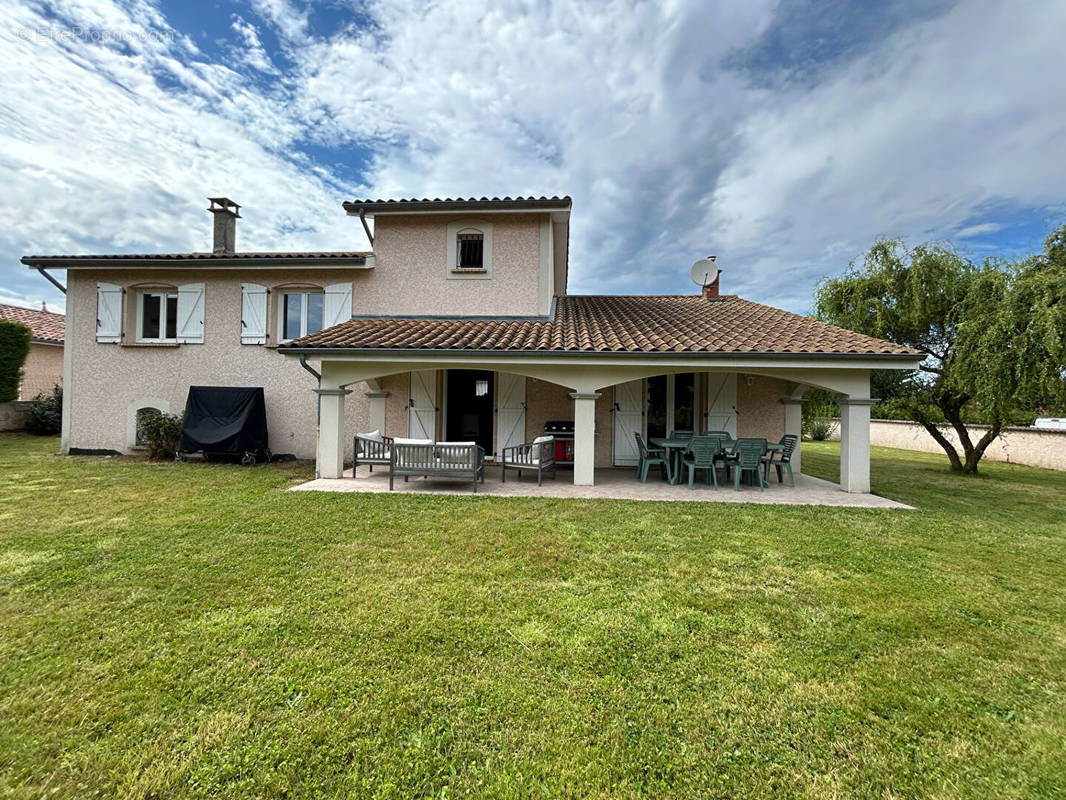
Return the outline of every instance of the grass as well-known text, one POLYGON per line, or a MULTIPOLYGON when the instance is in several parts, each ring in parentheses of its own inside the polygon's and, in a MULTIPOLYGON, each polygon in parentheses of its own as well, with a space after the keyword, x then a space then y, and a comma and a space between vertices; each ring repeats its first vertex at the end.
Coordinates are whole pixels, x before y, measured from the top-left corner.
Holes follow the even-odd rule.
MULTIPOLYGON (((919 511, 466 497, 291 493, 282 490, 310 473, 306 464, 259 468, 56 457, 56 441, 0 434, 0 797, 731 797, 1062 797, 1066 775, 1066 474, 989 463, 976 479, 950 475, 942 457, 876 449, 873 467, 875 490, 918 507, 919 511)), ((804 445, 805 470, 833 479, 837 455, 832 443, 804 445)))

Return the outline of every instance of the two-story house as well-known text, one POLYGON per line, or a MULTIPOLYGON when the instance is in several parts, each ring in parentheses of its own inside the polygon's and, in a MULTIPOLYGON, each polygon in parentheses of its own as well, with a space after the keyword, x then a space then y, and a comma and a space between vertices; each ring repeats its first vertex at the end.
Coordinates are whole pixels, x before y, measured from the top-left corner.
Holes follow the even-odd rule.
POLYGON ((566 294, 571 199, 521 198, 353 201, 343 207, 362 222, 373 251, 242 253, 235 248, 239 206, 224 197, 211 199, 215 243, 210 253, 29 256, 21 261, 34 269, 63 268, 68 275, 63 451, 127 451, 136 446, 138 412, 148 408, 178 412, 191 385, 264 387, 272 449, 317 458, 319 475, 340 478, 355 431, 377 429, 396 436, 478 441, 489 455, 537 436, 549 420, 573 420, 574 483, 593 484, 595 468, 637 464, 634 432, 656 437, 676 428, 722 430, 775 440, 786 432, 799 434, 801 393, 812 385, 840 392, 842 413, 841 484, 847 491, 869 491, 869 370, 914 367, 921 356, 912 350, 719 292, 717 275, 701 293, 688 296, 574 296, 566 294))

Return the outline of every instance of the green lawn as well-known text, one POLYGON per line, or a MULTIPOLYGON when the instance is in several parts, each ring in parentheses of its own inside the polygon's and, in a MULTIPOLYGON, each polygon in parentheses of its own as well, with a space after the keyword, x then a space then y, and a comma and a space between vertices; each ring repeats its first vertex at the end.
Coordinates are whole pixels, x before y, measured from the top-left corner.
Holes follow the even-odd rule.
MULTIPOLYGON (((306 464, 259 468, 56 457, 57 441, 0 434, 0 797, 341 796, 362 797, 880 797, 1062 797, 1066 787, 1066 474, 989 463, 977 479, 951 476, 942 457, 875 450, 874 490, 919 507, 915 512, 712 504, 297 493, 282 490, 310 473, 306 464)), ((805 445, 806 470, 833 479, 835 445, 805 445)))

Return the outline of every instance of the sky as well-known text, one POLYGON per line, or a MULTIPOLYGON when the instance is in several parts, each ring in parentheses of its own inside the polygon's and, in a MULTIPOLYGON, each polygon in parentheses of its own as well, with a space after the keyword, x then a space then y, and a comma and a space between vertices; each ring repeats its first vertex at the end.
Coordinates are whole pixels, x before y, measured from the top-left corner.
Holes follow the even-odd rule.
POLYGON ((975 256, 1013 256, 1039 249, 1047 231, 1066 219, 1066 1, 908 0, 736 0, 718 2, 394 0, 64 0, 60 2, 0 2, 0 301, 63 308, 63 295, 17 261, 26 254, 202 251, 211 247, 206 197, 225 194, 241 204, 239 250, 367 249, 359 221, 344 214, 341 201, 364 198, 572 195, 569 293, 694 293, 687 271, 695 259, 714 253, 723 269, 722 291, 799 312, 809 311, 817 282, 846 269, 880 236, 949 241, 975 256))

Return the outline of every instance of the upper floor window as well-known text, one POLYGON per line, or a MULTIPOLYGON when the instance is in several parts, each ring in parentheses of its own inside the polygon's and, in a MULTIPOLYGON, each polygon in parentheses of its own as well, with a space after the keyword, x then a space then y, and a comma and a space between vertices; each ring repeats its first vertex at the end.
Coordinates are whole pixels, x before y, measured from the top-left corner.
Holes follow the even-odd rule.
POLYGON ((280 304, 279 337, 280 341, 289 341, 322 330, 324 314, 324 294, 320 291, 295 291, 283 293, 280 304))
POLYGON ((468 229, 457 234, 457 254, 456 269, 484 269, 484 235, 479 231, 468 229))
POLYGON ((178 331, 178 293, 163 291, 142 292, 139 296, 137 329, 138 333, 137 340, 141 342, 176 342, 178 331))
POLYGON ((459 219, 447 224, 445 255, 448 279, 484 280, 493 278, 493 223, 478 219, 459 219))

